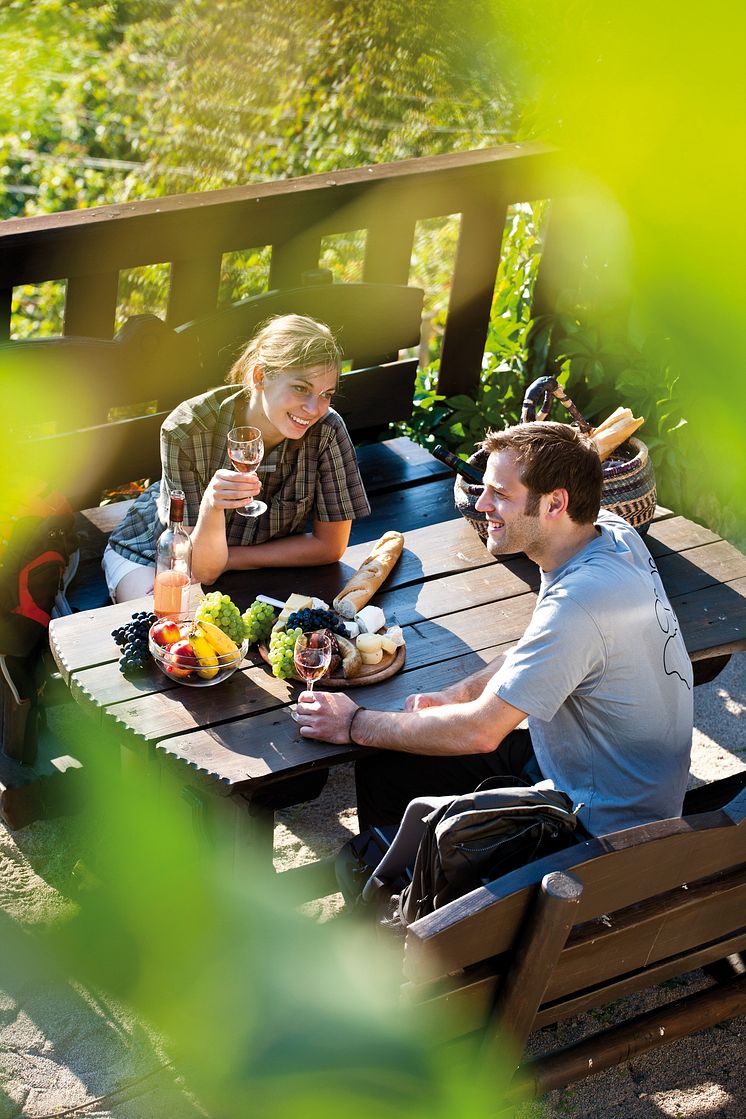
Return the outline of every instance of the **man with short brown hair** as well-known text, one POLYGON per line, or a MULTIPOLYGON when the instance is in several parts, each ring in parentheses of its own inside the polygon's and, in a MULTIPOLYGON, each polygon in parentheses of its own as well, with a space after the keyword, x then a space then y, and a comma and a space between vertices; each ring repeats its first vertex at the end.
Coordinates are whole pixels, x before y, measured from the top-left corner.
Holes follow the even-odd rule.
POLYGON ((416 796, 451 795, 471 791, 487 776, 518 777, 531 783, 546 777, 583 807, 578 815, 589 832, 599 834, 680 814, 688 772, 693 717, 691 664, 654 563, 636 531, 618 516, 599 509, 602 477, 601 464, 590 440, 565 424, 531 423, 488 435, 484 445, 489 452, 484 491, 476 505, 487 517, 489 551, 494 555, 523 551, 541 567, 541 584, 531 622, 516 646, 477 673, 437 693, 409 695, 403 712, 368 711, 341 693, 303 693, 296 710, 304 737, 369 746, 375 750, 355 767, 360 825, 398 823, 408 802, 416 796), (529 731, 516 729, 527 716, 529 731))

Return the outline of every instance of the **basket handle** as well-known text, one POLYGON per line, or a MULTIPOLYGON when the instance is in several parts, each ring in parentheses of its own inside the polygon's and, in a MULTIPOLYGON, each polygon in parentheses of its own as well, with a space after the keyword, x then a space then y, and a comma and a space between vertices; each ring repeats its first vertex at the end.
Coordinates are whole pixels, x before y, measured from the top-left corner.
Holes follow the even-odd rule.
POLYGON ((565 394, 564 390, 553 376, 545 376, 534 381, 527 389, 524 398, 521 416, 521 423, 547 420, 553 401, 553 397, 557 398, 571 415, 581 431, 587 433, 592 430, 592 426, 584 417, 570 398, 565 394), (537 404, 541 397, 541 402, 537 415, 537 404))

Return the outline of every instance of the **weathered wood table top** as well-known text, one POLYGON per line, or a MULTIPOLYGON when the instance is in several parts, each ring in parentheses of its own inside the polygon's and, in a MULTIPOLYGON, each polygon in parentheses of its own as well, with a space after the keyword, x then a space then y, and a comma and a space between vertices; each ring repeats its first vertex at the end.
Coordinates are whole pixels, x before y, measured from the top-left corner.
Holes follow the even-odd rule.
MULTIPOLYGON (((335 746, 303 740, 290 714, 301 685, 276 680, 254 650, 243 668, 227 681, 212 688, 191 688, 170 681, 154 666, 140 678, 127 681, 118 670, 118 650, 110 634, 136 610, 150 606, 146 599, 56 619, 49 629, 53 656, 76 701, 95 719, 117 731, 123 744, 160 754, 189 769, 219 793, 251 799, 269 785, 317 768, 348 761, 364 752, 359 747, 335 746)), ((536 566, 523 557, 501 562, 493 561, 471 526, 459 518, 407 531, 403 557, 374 602, 403 626, 407 641, 404 671, 380 684, 352 690, 350 694, 369 708, 398 709, 411 692, 434 690, 478 668, 520 637, 532 613, 539 576, 536 566)), ((662 509, 645 537, 673 604, 693 662, 746 649, 746 557, 711 531, 662 509)), ((283 600, 293 591, 330 599, 369 551, 367 542, 349 548, 342 563, 319 568, 256 572, 227 576, 220 584, 243 610, 260 592, 283 600)), ((372 526, 371 540, 376 538, 391 523, 372 526)))

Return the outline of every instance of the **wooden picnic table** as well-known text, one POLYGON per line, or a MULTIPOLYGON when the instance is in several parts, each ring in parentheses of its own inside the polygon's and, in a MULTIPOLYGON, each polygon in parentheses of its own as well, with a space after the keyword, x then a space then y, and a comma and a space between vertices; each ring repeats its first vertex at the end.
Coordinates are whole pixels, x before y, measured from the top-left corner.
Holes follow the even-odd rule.
MULTIPOLYGON (((117 733, 124 759, 158 765, 184 785, 193 809, 207 829, 228 826, 237 858, 248 843, 271 851, 273 812, 261 802, 268 789, 302 774, 355 759, 367 751, 357 746, 335 746, 302 739, 290 712, 302 686, 275 679, 254 649, 250 651, 245 666, 218 687, 190 688, 170 681, 154 666, 139 679, 126 680, 118 670, 118 650, 110 634, 136 610, 149 607, 146 599, 76 614, 51 622, 50 643, 55 660, 76 701, 101 725, 117 733)), ((443 479, 409 492, 423 525, 406 530, 403 557, 374 601, 405 629, 406 659, 403 671, 384 682, 349 693, 368 708, 398 709, 410 693, 441 688, 479 667, 519 639, 532 613, 539 581, 538 567, 524 557, 495 562, 472 527, 448 508, 451 479, 443 479)), ((746 648, 746 557, 713 532, 661 508, 646 537, 676 613, 694 666, 746 648)), ((219 584, 243 610, 260 592, 283 600, 294 591, 330 600, 384 529, 397 526, 395 503, 385 523, 360 521, 355 527, 359 541, 348 548, 342 563, 320 568, 247 572, 224 577, 219 584)))

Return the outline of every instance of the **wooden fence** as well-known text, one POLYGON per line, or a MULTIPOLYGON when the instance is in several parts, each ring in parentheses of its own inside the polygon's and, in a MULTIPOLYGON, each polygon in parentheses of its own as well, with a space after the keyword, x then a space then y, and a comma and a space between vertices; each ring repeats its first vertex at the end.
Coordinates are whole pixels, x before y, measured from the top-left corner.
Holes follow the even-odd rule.
MULTIPOLYGON (((557 197, 563 193, 558 154, 546 145, 531 143, 370 166, 294 179, 14 220, 0 224, 0 341, 9 340, 13 288, 52 280, 65 281, 64 335, 111 338, 114 332, 120 271, 166 262, 170 265, 167 323, 173 327, 212 311, 217 306, 223 255, 261 246, 271 247, 269 289, 299 286, 306 271, 318 268, 323 237, 365 230, 363 281, 408 283, 417 221, 456 214, 460 222, 441 357, 440 391, 473 393, 478 384, 507 210, 511 204, 557 197)), ((565 252, 552 217, 535 292, 535 312, 552 307, 565 252)))

